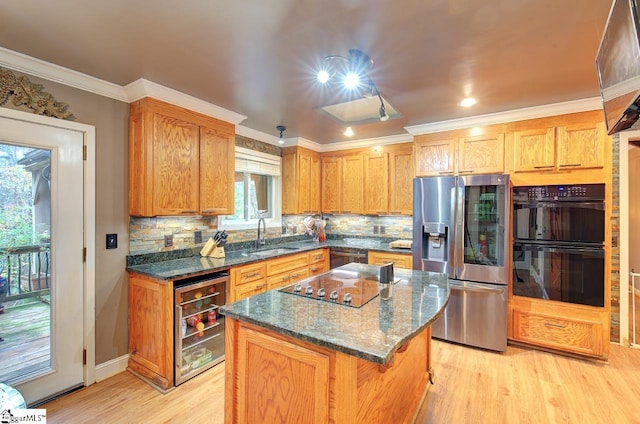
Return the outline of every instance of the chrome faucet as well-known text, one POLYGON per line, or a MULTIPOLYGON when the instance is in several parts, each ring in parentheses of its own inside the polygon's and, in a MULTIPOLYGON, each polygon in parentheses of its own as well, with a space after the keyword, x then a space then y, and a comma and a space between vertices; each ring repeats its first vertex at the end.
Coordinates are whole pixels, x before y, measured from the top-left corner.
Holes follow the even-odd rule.
POLYGON ((266 224, 264 218, 261 216, 258 221, 257 237, 256 242, 256 248, 260 248, 260 247, 265 245, 266 244, 265 240, 266 228, 266 224), (262 235, 260 229, 260 225, 262 222, 263 230, 262 235))

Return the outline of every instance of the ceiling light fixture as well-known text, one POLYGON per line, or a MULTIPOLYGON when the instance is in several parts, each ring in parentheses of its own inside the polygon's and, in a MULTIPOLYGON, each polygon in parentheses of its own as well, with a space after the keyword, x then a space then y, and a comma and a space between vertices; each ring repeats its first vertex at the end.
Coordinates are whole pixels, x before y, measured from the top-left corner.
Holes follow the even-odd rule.
POLYGON ((279 125, 275 127, 279 132, 279 136, 278 143, 280 144, 284 144, 283 133, 287 128, 283 125, 279 125))
POLYGON ((476 104, 477 102, 477 100, 475 98, 471 97, 466 97, 468 98, 464 98, 460 103, 460 106, 465 107, 470 107, 476 104))
POLYGON ((343 133, 345 136, 350 137, 354 135, 354 130, 353 132, 352 127, 346 127, 346 128, 343 133))
POLYGON ((324 58, 323 68, 318 71, 317 76, 318 81, 323 84, 329 83, 336 75, 340 76, 344 88, 351 91, 356 89, 365 87, 363 97, 370 97, 376 95, 380 101, 380 106, 378 112, 381 121, 385 121, 389 119, 381 94, 374 83, 368 75, 369 71, 374 63, 367 54, 357 49, 350 49, 347 57, 339 56, 328 56, 324 58))

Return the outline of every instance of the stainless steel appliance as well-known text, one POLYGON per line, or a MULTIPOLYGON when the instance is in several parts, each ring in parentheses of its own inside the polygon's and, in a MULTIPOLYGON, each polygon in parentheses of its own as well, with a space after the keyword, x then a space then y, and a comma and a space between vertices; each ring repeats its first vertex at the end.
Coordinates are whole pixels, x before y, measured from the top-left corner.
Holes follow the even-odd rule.
POLYGON ((330 250, 330 268, 333 269, 352 262, 359 263, 367 263, 368 256, 366 250, 353 248, 331 247, 330 250))
POLYGON ((431 177, 414 179, 413 240, 413 268, 422 270, 448 273, 451 291, 450 300, 443 314, 432 326, 433 337, 498 351, 505 351, 507 344, 507 285, 508 281, 507 254, 509 247, 507 236, 510 188, 508 175, 492 175, 431 177))
POLYGON ((605 188, 604 184, 585 184, 581 185, 555 185, 531 187, 513 187, 513 295, 601 307, 605 305, 604 280, 605 188))
POLYGON ((218 313, 218 308, 226 303, 226 292, 229 280, 228 271, 190 278, 177 282, 174 291, 175 319, 175 384, 178 385, 224 360, 224 316, 218 313))
POLYGON ((364 305, 374 298, 379 295, 378 276, 362 272, 348 266, 343 267, 331 270, 327 273, 305 279, 295 284, 281 288, 280 291, 321 301, 331 302, 344 305, 358 308, 364 305))

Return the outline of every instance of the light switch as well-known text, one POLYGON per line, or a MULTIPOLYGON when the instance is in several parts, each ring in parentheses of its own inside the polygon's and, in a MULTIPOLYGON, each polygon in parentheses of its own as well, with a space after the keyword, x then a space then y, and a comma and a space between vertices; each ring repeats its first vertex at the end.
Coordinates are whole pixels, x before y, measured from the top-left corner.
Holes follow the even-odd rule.
POLYGON ((116 249, 117 247, 117 234, 106 234, 106 249, 116 249))

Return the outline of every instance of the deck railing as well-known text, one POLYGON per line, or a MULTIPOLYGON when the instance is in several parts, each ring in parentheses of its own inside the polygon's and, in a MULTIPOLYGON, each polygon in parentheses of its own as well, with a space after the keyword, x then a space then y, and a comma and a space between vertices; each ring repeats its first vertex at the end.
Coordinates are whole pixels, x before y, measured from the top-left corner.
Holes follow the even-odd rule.
POLYGON ((17 247, 0 249, 0 301, 16 300, 24 298, 41 296, 49 294, 50 284, 50 248, 48 244, 44 245, 21 246, 17 247))

